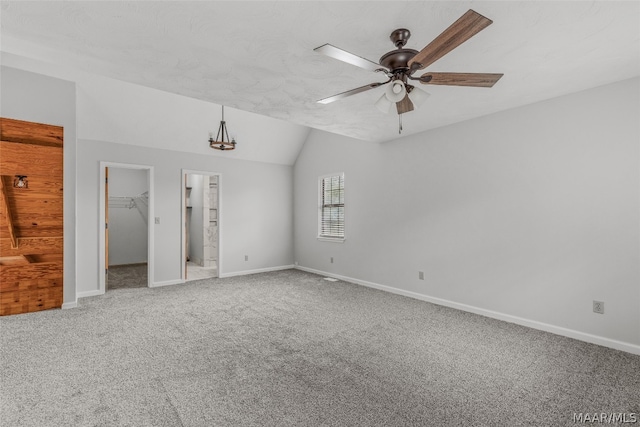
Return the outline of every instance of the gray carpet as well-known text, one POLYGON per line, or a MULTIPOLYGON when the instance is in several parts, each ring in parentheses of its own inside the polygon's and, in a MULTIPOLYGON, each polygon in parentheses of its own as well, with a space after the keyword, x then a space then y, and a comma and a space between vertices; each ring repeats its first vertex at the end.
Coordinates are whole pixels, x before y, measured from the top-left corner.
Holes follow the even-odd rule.
POLYGON ((146 263, 142 264, 135 264, 112 266, 109 267, 106 285, 107 291, 126 288, 139 288, 148 286, 148 282, 147 273, 148 267, 146 263))
POLYGON ((527 328, 343 282, 329 282, 315 275, 293 270, 247 276, 208 280, 161 288, 119 289, 98 297, 80 299, 78 309, 48 311, 1 318, 0 421, 2 426, 464 426, 572 426, 574 413, 640 413, 640 357, 527 328))

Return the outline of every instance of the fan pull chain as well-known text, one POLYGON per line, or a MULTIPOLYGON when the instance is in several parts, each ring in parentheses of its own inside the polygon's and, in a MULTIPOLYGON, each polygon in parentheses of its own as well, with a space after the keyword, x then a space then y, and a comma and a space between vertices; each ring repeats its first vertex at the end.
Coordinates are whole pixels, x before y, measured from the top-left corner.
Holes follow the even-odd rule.
POLYGON ((402 127, 402 114, 400 114, 398 115, 399 119, 399 134, 401 134, 403 128, 402 127))

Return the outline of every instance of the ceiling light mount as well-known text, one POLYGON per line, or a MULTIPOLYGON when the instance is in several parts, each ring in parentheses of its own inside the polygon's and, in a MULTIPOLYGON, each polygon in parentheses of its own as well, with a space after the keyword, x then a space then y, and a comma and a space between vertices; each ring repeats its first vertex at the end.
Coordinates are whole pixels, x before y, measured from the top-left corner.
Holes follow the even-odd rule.
POLYGON ((398 49, 402 48, 406 44, 408 40, 411 36, 410 30, 404 28, 400 28, 393 31, 390 35, 390 39, 398 49))
POLYGON ((209 139, 208 141, 211 148, 223 151, 234 150, 237 144, 234 138, 230 139, 228 133, 226 123, 224 119, 224 106, 222 106, 222 115, 217 135, 214 141, 213 136, 212 132, 209 133, 209 139))

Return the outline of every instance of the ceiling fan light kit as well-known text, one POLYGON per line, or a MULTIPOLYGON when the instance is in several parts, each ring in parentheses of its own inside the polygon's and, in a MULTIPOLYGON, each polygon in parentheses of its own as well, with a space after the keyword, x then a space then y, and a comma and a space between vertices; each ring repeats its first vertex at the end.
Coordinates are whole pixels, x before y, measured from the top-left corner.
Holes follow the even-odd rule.
POLYGON ((430 94, 418 88, 411 85, 406 85, 400 81, 396 81, 386 88, 385 92, 381 96, 376 102, 375 105, 381 112, 388 114, 391 110, 392 105, 397 104, 397 102, 402 101, 407 96, 414 108, 418 108, 429 98, 430 94))
POLYGON ((430 97, 429 93, 419 88, 411 86, 411 90, 408 92, 408 96, 415 108, 419 108, 430 97))
POLYGON ((385 94, 387 98, 390 102, 396 103, 402 100, 406 96, 407 92, 404 83, 400 80, 394 80, 386 89, 385 94))
POLYGON ((391 107, 393 103, 387 99, 386 93, 383 93, 380 98, 376 101, 375 105, 382 113, 386 114, 390 113, 391 109, 391 107))
MULTIPOLYGON (((410 79, 425 84, 479 87, 491 87, 504 75, 497 73, 472 73, 428 72, 418 77, 413 77, 414 73, 427 67, 491 24, 491 20, 470 9, 420 51, 404 47, 411 35, 410 31, 404 28, 396 29, 391 33, 390 39, 397 48, 382 55, 378 63, 371 61, 328 44, 318 47, 315 51, 365 69, 386 74, 388 81, 373 83, 316 101, 319 103, 326 104, 384 85, 391 83, 386 89, 384 94, 375 102, 375 106, 382 112, 388 113, 395 102, 398 115, 411 111, 423 104, 430 95, 426 92, 407 83, 410 79)), ((400 132, 402 128, 400 120, 400 132)))

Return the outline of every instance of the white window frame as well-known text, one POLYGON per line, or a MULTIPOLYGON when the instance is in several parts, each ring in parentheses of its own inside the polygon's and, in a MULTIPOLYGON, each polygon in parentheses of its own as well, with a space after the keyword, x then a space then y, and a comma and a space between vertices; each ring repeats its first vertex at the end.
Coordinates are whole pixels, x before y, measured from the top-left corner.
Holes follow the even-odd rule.
POLYGON ((323 175, 318 177, 318 212, 317 235, 317 239, 320 241, 332 242, 337 243, 341 243, 345 241, 346 231, 346 203, 343 207, 344 211, 344 222, 343 226, 345 230, 342 237, 337 237, 327 236, 321 235, 322 227, 323 196, 323 180, 330 177, 339 176, 342 178, 343 185, 345 189, 344 191, 346 199, 346 186, 345 175, 342 171, 338 173, 334 173, 323 175))

